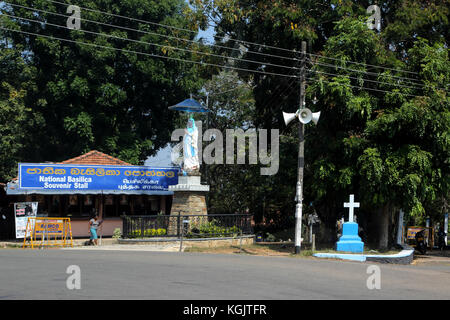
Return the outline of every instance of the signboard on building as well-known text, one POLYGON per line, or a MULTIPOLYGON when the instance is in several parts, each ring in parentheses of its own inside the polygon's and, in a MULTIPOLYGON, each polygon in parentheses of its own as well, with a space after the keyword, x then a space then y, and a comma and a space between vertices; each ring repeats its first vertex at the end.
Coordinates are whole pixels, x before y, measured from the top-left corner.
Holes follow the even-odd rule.
POLYGON ((15 217, 15 221, 16 239, 26 238, 25 237, 26 230, 28 218, 35 218, 37 214, 38 202, 22 202, 14 204, 15 217))
POLYGON ((89 165, 41 164, 40 164, 19 163, 19 189, 33 189, 50 190, 54 191, 59 190, 85 191, 96 190, 133 191, 167 191, 169 185, 176 185, 178 182, 178 168, 157 168, 142 166, 111 166, 89 165))

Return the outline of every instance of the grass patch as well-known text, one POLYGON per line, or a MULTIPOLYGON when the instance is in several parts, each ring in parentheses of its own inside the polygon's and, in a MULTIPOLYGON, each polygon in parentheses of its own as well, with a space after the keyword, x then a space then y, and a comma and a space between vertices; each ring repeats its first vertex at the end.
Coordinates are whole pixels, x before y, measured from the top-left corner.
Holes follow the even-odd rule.
MULTIPOLYGON (((238 245, 226 245, 214 247, 208 247, 196 246, 186 247, 184 251, 187 252, 213 253, 222 254, 240 254, 253 255, 274 256, 297 257, 312 257, 314 253, 331 253, 338 254, 352 253, 350 252, 339 252, 332 248, 321 248, 318 250, 313 251, 310 247, 307 246, 301 249, 300 254, 295 254, 295 248, 293 242, 279 242, 275 243, 266 242, 262 243, 258 243, 243 245, 241 247, 238 245)), ((368 249, 361 254, 382 255, 387 255, 399 253, 401 250, 380 251, 368 249)))
POLYGON ((291 243, 260 243, 256 244, 252 244, 239 246, 240 245, 229 245, 214 247, 203 247, 197 246, 187 247, 184 252, 216 253, 221 254, 234 254, 257 255, 267 256, 304 257, 308 257, 312 256, 313 252, 306 249, 301 251, 299 255, 294 255, 294 245, 291 243))

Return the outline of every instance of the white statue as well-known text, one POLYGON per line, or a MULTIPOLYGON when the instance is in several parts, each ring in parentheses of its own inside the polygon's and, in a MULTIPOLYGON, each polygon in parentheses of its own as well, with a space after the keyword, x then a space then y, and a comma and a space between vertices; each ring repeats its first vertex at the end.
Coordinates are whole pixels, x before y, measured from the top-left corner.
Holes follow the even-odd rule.
POLYGON ((183 171, 193 171, 199 169, 198 146, 198 130, 192 117, 190 117, 187 125, 187 129, 185 129, 185 133, 183 141, 183 154, 184 158, 183 165, 183 171))

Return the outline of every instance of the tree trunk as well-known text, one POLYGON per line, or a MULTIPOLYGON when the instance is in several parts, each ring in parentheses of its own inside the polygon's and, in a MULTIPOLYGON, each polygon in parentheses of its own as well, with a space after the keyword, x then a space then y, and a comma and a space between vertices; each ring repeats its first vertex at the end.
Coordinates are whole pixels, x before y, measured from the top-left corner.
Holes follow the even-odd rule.
POLYGON ((389 230, 390 214, 389 205, 387 204, 380 208, 379 211, 379 242, 378 246, 380 250, 388 250, 389 240, 389 230))

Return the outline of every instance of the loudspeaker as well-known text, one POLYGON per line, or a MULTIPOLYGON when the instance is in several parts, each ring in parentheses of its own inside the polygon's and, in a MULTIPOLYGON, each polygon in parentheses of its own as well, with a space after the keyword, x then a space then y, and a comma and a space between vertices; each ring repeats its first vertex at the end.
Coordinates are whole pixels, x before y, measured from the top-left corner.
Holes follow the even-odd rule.
POLYGON ((312 119, 312 113, 310 109, 306 108, 302 109, 301 109, 298 115, 299 121, 304 124, 305 124, 309 123, 312 119))
POLYGON ((321 112, 312 113, 310 109, 306 108, 304 108, 294 113, 287 113, 283 112, 283 116, 286 126, 293 120, 297 117, 301 123, 306 124, 312 121, 317 125, 318 122, 320 117, 321 112))
POLYGON ((296 118, 297 114, 298 113, 287 113, 283 112, 283 115, 284 121, 286 125, 287 126, 292 120, 296 118))
POLYGON ((321 112, 315 112, 317 113, 312 113, 312 121, 313 121, 316 126, 320 117, 321 112))

